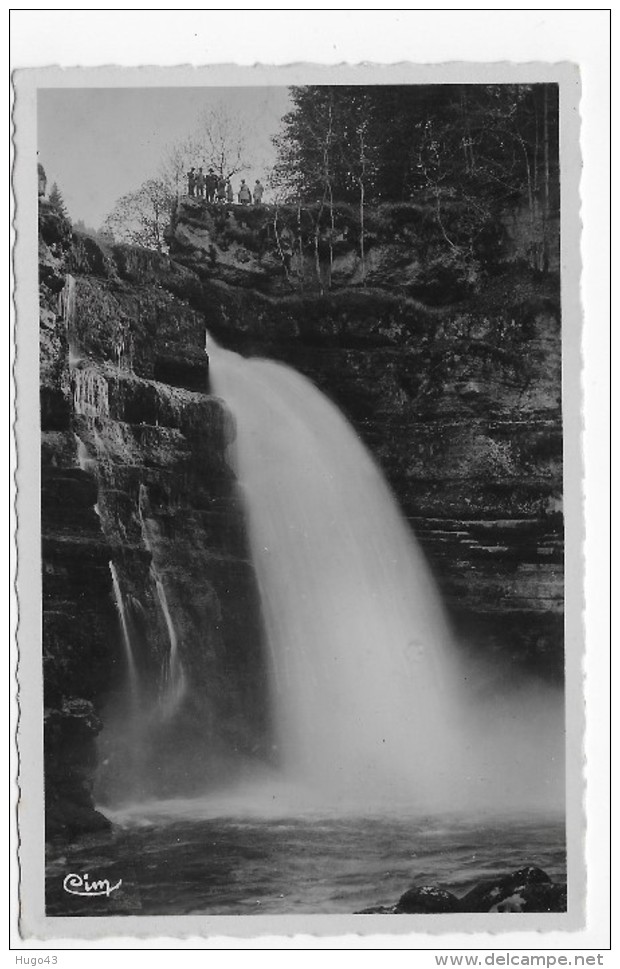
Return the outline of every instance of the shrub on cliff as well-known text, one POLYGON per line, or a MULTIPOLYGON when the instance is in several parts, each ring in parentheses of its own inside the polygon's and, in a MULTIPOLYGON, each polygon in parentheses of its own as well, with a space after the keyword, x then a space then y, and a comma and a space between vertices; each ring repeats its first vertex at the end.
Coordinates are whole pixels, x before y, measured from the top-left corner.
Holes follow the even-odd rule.
POLYGON ((48 202, 52 210, 61 218, 66 221, 70 221, 65 204, 64 200, 57 183, 54 183, 49 194, 48 202))
POLYGON ((103 225, 103 231, 111 236, 115 242, 122 242, 162 252, 166 251, 167 247, 165 236, 173 215, 175 200, 168 187, 162 179, 149 179, 141 185, 139 189, 128 193, 120 198, 106 218, 103 225))

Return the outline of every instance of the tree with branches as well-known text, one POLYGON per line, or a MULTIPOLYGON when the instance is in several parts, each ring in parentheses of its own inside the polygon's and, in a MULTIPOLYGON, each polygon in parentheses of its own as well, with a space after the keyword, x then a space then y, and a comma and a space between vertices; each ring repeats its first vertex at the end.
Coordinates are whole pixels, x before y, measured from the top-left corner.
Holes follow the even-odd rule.
POLYGON ((162 252, 166 250, 164 234, 170 222, 174 207, 175 200, 168 187, 162 179, 149 179, 136 191, 128 193, 120 198, 103 223, 102 231, 111 234, 115 242, 123 242, 162 252))
POLYGON ((359 206, 360 254, 364 263, 364 211, 367 204, 413 202, 433 211, 450 256, 475 269, 475 252, 491 238, 503 212, 511 208, 524 208, 530 214, 531 265, 543 270, 549 262, 550 221, 559 215, 558 98, 557 85, 456 85, 305 86, 291 88, 292 110, 282 118, 282 132, 274 139, 278 154, 273 181, 284 187, 290 201, 313 204, 328 192, 330 204, 346 202, 359 206))
POLYGON ((248 168, 250 163, 247 157, 247 137, 244 127, 221 105, 207 111, 202 115, 195 134, 195 143, 200 156, 208 168, 212 167, 219 176, 226 179, 248 168))
POLYGON ((50 191, 48 198, 49 203, 53 210, 65 220, 69 220, 69 218, 65 203, 61 192, 56 182, 54 182, 50 191))
POLYGON ((221 105, 203 113, 193 131, 185 138, 167 148, 159 168, 159 178, 165 185, 171 196, 178 201, 181 196, 187 194, 187 174, 191 167, 213 168, 219 177, 227 179, 249 167, 249 161, 247 157, 247 136, 244 127, 221 105))

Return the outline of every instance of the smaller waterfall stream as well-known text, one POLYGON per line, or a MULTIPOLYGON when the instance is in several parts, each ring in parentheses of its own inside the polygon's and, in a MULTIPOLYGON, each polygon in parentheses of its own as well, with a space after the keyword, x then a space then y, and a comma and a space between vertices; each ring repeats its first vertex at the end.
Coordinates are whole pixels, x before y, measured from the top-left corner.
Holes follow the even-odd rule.
POLYGON ((76 414, 94 418, 109 418, 109 413, 108 385, 106 380, 96 369, 87 367, 75 367, 73 371, 74 395, 74 410, 76 414))
POLYGON ((76 302, 76 279, 70 274, 66 274, 65 279, 65 285, 58 295, 58 313, 63 319, 67 333, 67 337, 69 348, 69 362, 70 366, 75 366, 81 359, 75 340, 73 326, 75 318, 76 302))
POLYGON ((77 450, 77 459, 80 469, 91 474, 96 470, 96 460, 90 457, 87 447, 77 434, 74 434, 77 450))
POLYGON ((131 695, 134 700, 138 697, 139 685, 138 674, 132 647, 130 634, 121 590, 117 571, 114 563, 110 560, 109 565, 114 591, 115 601, 121 624, 123 639, 124 650, 127 663, 128 677, 128 682, 131 695))
POLYGON ((65 285, 58 295, 58 311, 66 325, 70 326, 74 320, 76 298, 75 287, 75 278, 70 274, 65 274, 65 285))
POLYGON ((185 675, 179 656, 177 635, 171 615, 163 583, 153 567, 152 573, 160 606, 165 620, 170 646, 168 662, 164 677, 164 690, 162 700, 164 715, 171 716, 178 707, 185 693, 186 686, 185 675))
MULTIPOLYGON (((150 569, 151 577, 154 584, 161 611, 165 622, 169 643, 169 654, 163 677, 163 689, 161 698, 162 714, 167 717, 172 716, 179 706, 186 692, 186 683, 185 672, 179 655, 178 638, 172 618, 163 582, 152 557, 150 569)), ((138 505, 138 511, 143 541, 148 551, 153 555, 152 541, 143 509, 148 497, 145 485, 140 485, 138 505)))

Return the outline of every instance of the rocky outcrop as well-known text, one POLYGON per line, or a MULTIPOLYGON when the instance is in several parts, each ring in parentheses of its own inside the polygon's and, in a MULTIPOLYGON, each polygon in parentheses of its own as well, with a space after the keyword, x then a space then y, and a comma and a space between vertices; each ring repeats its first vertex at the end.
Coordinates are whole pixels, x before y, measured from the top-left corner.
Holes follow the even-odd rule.
POLYGON ((113 675, 114 659, 109 648, 114 624, 114 606, 107 599, 109 549, 93 510, 97 493, 95 482, 79 467, 77 442, 72 426, 72 406, 69 340, 64 321, 67 312, 66 263, 71 246, 71 226, 42 198, 39 203, 39 249, 41 456, 41 491, 45 768, 47 834, 70 833, 99 827, 106 822, 93 808, 91 788, 95 756, 94 742, 101 725, 92 700, 108 687, 113 675))
MULTIPOLYGON (((173 259, 199 274, 209 274, 228 284, 276 296, 298 291, 323 291, 360 286, 387 289, 418 298, 431 305, 444 305, 478 290, 483 275, 508 262, 526 258, 533 244, 530 216, 523 210, 510 211, 478 235, 475 254, 460 242, 469 215, 467 207, 457 201, 443 204, 440 221, 435 204, 389 203, 366 208, 362 233, 359 207, 345 203, 272 206, 208 205, 203 199, 181 199, 167 237, 173 259)), ((559 271, 559 250, 551 246, 550 269, 559 271)))
POLYGON ((554 913, 567 911, 567 888, 565 884, 553 883, 550 877, 540 868, 528 866, 509 874, 503 875, 480 883, 460 898, 448 891, 429 885, 414 886, 405 892, 394 906, 376 906, 365 909, 355 914, 420 914, 491 913, 554 913))
POLYGON ((226 347, 287 362, 311 378, 344 411, 382 466, 431 563, 463 648, 495 661, 499 678, 534 672, 559 681, 563 670, 563 577, 561 335, 558 275, 534 273, 523 264, 518 212, 508 217, 493 246, 483 239, 477 259, 485 268, 472 283, 452 258, 431 213, 418 206, 388 206, 368 214, 365 279, 360 272, 359 234, 353 213, 343 207, 337 211, 335 235, 320 234, 318 274, 310 222, 300 233, 295 210, 234 210, 228 214, 193 200, 182 205, 170 241, 173 258, 192 270, 194 281, 186 290, 187 299, 203 314, 210 334, 226 347), (283 241, 275 235, 276 224, 289 240, 296 258, 278 263, 283 241), (346 264, 351 272, 333 270, 346 264), (241 219, 243 234, 234 228, 241 219))
POLYGON ((126 251, 121 260, 77 236, 42 204, 40 261, 42 478, 43 646, 45 689, 45 761, 47 836, 69 836, 109 824, 94 808, 94 799, 190 792, 193 783, 203 787, 213 773, 248 756, 270 756, 267 678, 254 570, 248 558, 242 512, 225 452, 236 432, 224 404, 208 394, 203 318, 173 295, 127 275, 148 272, 148 264, 126 251), (182 673, 182 690, 171 706, 168 687, 172 650, 182 673), (127 692, 130 659, 138 685, 139 699, 127 692), (136 733, 133 703, 140 703, 141 731, 136 733), (121 618, 112 575, 119 582, 121 618), (205 743, 191 743, 198 732, 205 743))

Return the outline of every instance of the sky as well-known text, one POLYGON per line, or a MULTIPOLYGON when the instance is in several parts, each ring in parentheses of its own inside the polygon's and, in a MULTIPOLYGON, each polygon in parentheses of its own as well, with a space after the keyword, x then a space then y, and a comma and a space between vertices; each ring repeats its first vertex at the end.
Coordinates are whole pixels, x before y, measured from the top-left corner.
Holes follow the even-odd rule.
POLYGON ((72 221, 83 220, 89 227, 97 229, 122 195, 139 188, 146 179, 156 176, 167 147, 183 140, 197 128, 199 119, 205 110, 222 107, 246 129, 248 154, 253 166, 233 178, 233 188, 237 188, 240 178, 253 181, 259 177, 265 181, 275 160, 275 151, 270 138, 280 130, 280 119, 291 107, 286 87, 253 87, 239 88, 196 87, 186 88, 70 88, 40 89, 38 95, 38 159, 45 169, 49 187, 57 182, 72 221))

